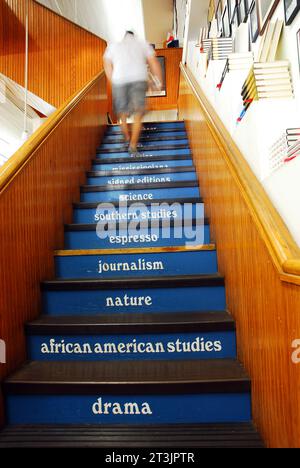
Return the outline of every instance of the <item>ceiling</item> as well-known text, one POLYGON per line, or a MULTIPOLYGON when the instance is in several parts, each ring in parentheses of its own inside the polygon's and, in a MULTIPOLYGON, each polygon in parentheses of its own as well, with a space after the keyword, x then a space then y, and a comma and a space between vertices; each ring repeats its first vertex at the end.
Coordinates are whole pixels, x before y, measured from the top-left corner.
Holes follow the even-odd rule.
POLYGON ((35 0, 84 28, 109 42, 119 40, 123 37, 124 33, 127 29, 133 29, 140 37, 145 37, 145 32, 142 3, 141 0, 49 0, 35 0))

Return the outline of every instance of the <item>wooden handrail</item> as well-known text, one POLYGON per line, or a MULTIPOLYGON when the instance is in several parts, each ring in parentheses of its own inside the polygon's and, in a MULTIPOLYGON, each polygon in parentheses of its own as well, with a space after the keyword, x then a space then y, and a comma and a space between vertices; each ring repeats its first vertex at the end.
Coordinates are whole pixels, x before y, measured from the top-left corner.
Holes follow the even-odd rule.
POLYGON ((197 99, 207 118, 207 123, 218 146, 235 180, 239 186, 243 197, 272 259, 280 275, 280 279, 283 281, 300 285, 300 249, 294 240, 290 232, 265 191, 261 184, 258 180, 228 131, 212 105, 188 68, 181 64, 181 71, 191 90, 197 99))
POLYGON ((77 92, 72 96, 58 109, 49 117, 46 121, 14 154, 0 169, 0 196, 7 188, 18 174, 29 162, 37 149, 49 136, 54 130, 88 93, 90 90, 104 74, 104 71, 101 71, 78 92, 77 92))

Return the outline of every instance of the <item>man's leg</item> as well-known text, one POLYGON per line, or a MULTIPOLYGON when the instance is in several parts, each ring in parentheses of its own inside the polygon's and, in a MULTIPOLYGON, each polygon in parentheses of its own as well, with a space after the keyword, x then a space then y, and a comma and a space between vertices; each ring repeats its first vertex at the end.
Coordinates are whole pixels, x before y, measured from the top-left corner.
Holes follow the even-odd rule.
POLYGON ((147 86, 147 82, 137 82, 131 84, 129 88, 129 97, 130 107, 134 114, 134 122, 132 126, 132 134, 130 144, 130 152, 135 153, 137 150, 137 145, 139 141, 140 136, 142 127, 142 120, 145 113, 145 102, 147 86))
POLYGON ((119 119, 120 117, 121 127, 125 141, 128 142, 130 141, 130 135, 128 126, 127 121, 128 114, 123 113, 119 115, 119 119))
POLYGON ((132 127, 132 134, 130 142, 130 150, 134 153, 137 149, 137 144, 138 144, 141 132, 142 126, 143 113, 136 113, 134 116, 134 121, 132 127))

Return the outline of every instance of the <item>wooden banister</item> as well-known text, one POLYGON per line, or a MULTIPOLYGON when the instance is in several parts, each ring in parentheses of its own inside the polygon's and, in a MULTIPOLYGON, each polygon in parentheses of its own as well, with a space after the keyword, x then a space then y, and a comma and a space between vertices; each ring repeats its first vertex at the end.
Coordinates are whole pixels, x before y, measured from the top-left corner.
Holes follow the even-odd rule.
POLYGON ((190 71, 181 63, 181 71, 184 77, 198 101, 206 117, 208 125, 218 146, 219 147, 234 178, 240 187, 242 195, 245 201, 262 238, 279 273, 282 281, 293 283, 300 285, 300 249, 294 240, 287 227, 271 201, 269 197, 256 177, 212 105, 190 71))
MULTIPOLYGON (((80 199, 80 185, 84 183, 87 171, 99 145, 107 124, 108 100, 106 90, 106 80, 103 71, 97 75, 53 114, 40 128, 11 158, 0 170, 0 281, 1 285, 0 304, 0 337, 7 344, 7 363, 0 365, 0 380, 19 366, 26 358, 24 324, 38 316, 42 311, 40 282, 55 275, 53 254, 55 249, 64 249, 64 223, 70 223, 72 219, 72 203, 80 199)), ((4 420, 3 409, 0 392, 0 427, 4 420)))
POLYGON ((14 179, 14 178, 30 161, 38 147, 48 138, 55 129, 78 104, 89 92, 100 79, 104 75, 104 71, 101 71, 88 83, 78 92, 72 96, 56 111, 48 118, 45 122, 16 152, 0 169, 0 196, 14 179))

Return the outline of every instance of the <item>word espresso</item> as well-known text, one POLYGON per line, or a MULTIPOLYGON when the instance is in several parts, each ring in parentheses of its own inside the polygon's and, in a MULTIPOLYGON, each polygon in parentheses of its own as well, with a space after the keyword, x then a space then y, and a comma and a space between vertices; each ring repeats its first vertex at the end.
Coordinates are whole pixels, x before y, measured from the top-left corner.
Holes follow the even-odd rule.
POLYGON ((6 362, 6 345, 4 341, 2 340, 0 340, 0 364, 5 364, 6 362))
POLYGON ((189 341, 185 341, 180 338, 175 337, 175 339, 167 341, 139 341, 135 338, 127 341, 114 343, 115 342, 98 342, 92 343, 68 342, 64 339, 57 341, 52 337, 47 344, 46 342, 41 344, 41 354, 46 355, 108 355, 135 355, 142 354, 157 355, 166 353, 170 354, 219 353, 224 349, 221 341, 214 341, 206 340, 202 337, 197 337, 193 340, 189 341))

